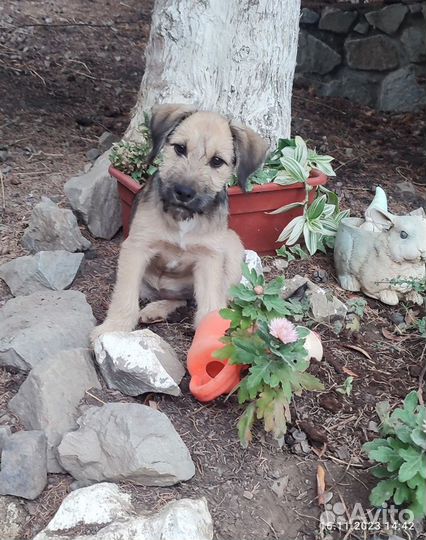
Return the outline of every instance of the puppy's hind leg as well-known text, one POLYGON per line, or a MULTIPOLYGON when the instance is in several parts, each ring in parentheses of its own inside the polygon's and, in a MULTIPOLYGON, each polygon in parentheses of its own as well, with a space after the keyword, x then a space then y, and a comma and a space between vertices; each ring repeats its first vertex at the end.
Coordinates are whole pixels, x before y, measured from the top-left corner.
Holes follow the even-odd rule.
POLYGON ((181 307, 186 306, 187 302, 184 300, 159 300, 150 303, 145 306, 139 313, 140 322, 147 324, 164 321, 167 320, 168 316, 176 310, 181 307))

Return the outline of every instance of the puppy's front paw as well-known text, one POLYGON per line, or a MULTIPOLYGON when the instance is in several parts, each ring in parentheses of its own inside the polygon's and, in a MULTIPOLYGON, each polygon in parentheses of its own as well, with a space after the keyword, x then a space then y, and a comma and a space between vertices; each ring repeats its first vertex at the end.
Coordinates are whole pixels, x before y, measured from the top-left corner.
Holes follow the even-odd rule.
POLYGON ((107 319, 104 323, 94 328, 90 336, 90 340, 93 345, 98 338, 102 335, 111 332, 123 331, 128 332, 132 331, 133 329, 132 325, 127 324, 125 321, 119 321, 119 322, 112 320, 107 319))

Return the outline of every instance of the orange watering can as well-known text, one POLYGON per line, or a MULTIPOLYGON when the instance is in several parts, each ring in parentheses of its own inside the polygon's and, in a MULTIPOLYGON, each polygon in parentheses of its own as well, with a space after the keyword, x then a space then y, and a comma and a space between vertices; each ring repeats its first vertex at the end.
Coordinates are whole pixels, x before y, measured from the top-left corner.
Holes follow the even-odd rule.
POLYGON ((223 394, 227 394, 233 390, 239 383, 241 378, 241 370, 245 367, 240 365, 230 365, 227 360, 221 360, 213 357, 212 353, 225 346, 219 339, 224 336, 230 325, 230 321, 222 318, 217 310, 205 316, 200 323, 195 333, 193 341, 187 356, 187 367, 191 377, 189 388, 194 397, 200 401, 205 402, 211 401, 223 394))

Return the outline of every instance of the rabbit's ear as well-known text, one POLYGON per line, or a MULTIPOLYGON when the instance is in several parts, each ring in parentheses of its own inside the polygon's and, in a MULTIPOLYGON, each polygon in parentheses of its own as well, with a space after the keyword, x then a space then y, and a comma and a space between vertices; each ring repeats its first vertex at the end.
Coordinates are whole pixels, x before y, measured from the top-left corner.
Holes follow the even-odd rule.
POLYGON ((389 230, 394 224, 394 216, 388 212, 385 211, 378 208, 370 208, 370 216, 373 223, 379 225, 382 229, 389 230))
POLYGON ((426 218, 426 215, 424 210, 421 206, 420 208, 414 210, 409 213, 409 215, 414 216, 419 216, 423 218, 426 218))

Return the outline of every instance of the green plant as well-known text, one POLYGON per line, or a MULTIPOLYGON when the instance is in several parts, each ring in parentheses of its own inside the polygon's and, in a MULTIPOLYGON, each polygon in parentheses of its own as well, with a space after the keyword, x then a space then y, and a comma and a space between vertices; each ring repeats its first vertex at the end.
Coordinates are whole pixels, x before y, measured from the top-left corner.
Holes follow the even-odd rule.
POLYGON ((152 144, 147 116, 144 123, 139 126, 138 130, 140 138, 140 142, 134 142, 122 141, 113 144, 111 152, 109 156, 110 161, 115 168, 129 175, 138 182, 143 185, 150 176, 154 175, 157 170, 156 163, 152 164, 148 164, 148 157, 152 148, 152 144))
POLYGON ((426 516, 426 407, 419 404, 417 391, 412 391, 405 397, 402 408, 396 408, 391 414, 389 402, 381 402, 377 404, 376 411, 381 421, 380 432, 381 438, 364 444, 363 448, 370 460, 380 463, 372 471, 375 477, 380 479, 379 483, 374 487, 370 495, 370 502, 375 506, 379 507, 391 498, 396 505, 402 505, 412 511, 415 518, 421 518, 426 516))
POLYGON ((421 279, 419 278, 403 278, 399 277, 388 281, 392 285, 401 286, 405 286, 408 290, 412 290, 422 295, 426 293, 426 278, 421 279))
POLYGON ((354 377, 350 376, 346 378, 342 386, 336 388, 336 391, 341 394, 349 397, 351 395, 353 388, 353 378, 354 377))
POLYGON ((309 366, 309 358, 304 345, 305 339, 309 332, 306 328, 294 326, 286 317, 299 317, 304 309, 296 302, 283 301, 280 294, 285 282, 282 277, 277 278, 269 283, 265 283, 264 277, 249 269, 245 265, 242 272, 248 283, 231 287, 230 294, 232 298, 228 308, 221 310, 221 316, 231 321, 230 330, 222 340, 225 346, 213 355, 221 359, 227 359, 230 363, 248 366, 248 372, 238 387, 238 399, 240 404, 249 403, 239 422, 238 427, 241 444, 246 447, 252 438, 251 429, 256 419, 263 419, 265 430, 272 433, 276 439, 282 438, 286 431, 286 425, 291 419, 289 407, 294 393, 299 396, 303 390, 323 390, 323 385, 319 380, 305 372, 309 366))
POLYGON ((366 306, 367 306, 367 302, 365 299, 361 298, 357 298, 348 301, 347 304, 348 309, 348 313, 353 313, 356 315, 360 318, 364 317, 366 306))
POLYGON ((276 250, 277 255, 282 257, 286 259, 289 263, 294 261, 298 259, 304 260, 309 258, 309 254, 298 244, 289 247, 283 246, 276 250))

